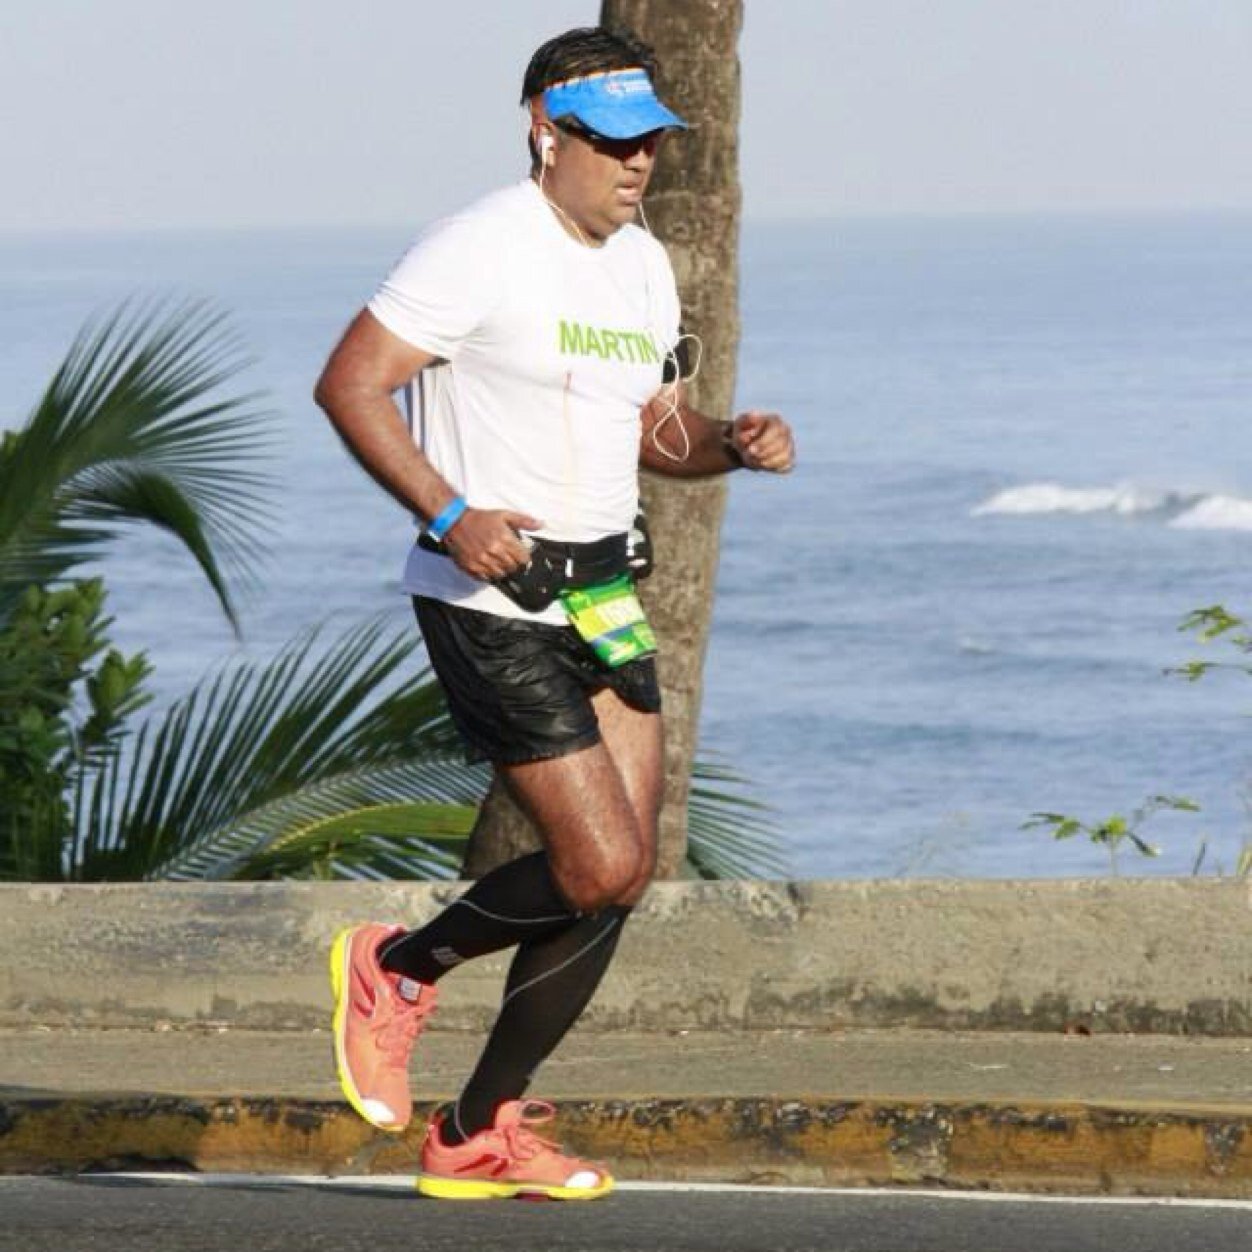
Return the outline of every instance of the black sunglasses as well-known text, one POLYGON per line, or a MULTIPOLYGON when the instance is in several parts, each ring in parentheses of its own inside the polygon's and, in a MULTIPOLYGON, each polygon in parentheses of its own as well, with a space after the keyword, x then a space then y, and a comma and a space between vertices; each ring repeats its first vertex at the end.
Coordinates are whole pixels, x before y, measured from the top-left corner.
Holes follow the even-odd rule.
POLYGON ((646 132, 638 136, 617 139, 604 136, 571 117, 552 120, 552 125, 564 133, 578 138, 587 143, 598 151, 619 158, 628 157, 643 148, 656 145, 664 132, 660 130, 646 132))

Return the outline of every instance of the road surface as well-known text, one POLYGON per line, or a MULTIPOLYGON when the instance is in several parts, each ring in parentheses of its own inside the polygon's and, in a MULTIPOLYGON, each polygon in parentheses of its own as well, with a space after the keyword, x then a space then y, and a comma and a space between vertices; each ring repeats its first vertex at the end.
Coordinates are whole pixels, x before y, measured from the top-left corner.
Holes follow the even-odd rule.
POLYGON ((946 1193, 628 1186, 601 1203, 565 1204, 506 1201, 461 1204, 424 1200, 400 1179, 319 1180, 208 1176, 86 1175, 73 1178, 0 1177, 0 1250, 7 1252, 379 1252, 408 1248, 426 1252, 860 1252, 1173 1252, 1193 1248, 1213 1252, 1247 1252, 1252 1246, 1252 1203, 1070 1200, 946 1193))

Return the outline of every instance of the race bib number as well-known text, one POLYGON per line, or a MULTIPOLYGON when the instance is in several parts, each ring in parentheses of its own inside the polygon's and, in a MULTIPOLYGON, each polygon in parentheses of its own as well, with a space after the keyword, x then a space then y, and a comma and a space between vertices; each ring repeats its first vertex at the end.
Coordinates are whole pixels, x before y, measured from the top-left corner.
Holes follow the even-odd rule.
POLYGON ((629 575, 620 575, 608 581, 586 588, 561 591, 560 598, 569 622, 607 667, 616 668, 657 652, 656 639, 629 575))

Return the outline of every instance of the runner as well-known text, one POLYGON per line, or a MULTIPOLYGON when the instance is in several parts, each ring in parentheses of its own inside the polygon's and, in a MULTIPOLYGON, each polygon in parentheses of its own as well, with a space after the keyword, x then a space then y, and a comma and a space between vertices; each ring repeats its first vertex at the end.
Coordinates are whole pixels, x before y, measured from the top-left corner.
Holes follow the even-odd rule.
POLYGON ((639 464, 672 476, 708 476, 741 468, 786 473, 794 464, 791 431, 778 415, 751 411, 723 423, 698 414, 687 405, 679 362, 684 356, 675 279, 663 247, 637 223, 659 144, 686 124, 655 96, 652 51, 630 36, 584 27, 554 38, 537 50, 523 78, 531 168, 526 180, 487 196, 422 234, 333 350, 316 397, 363 468, 425 524, 404 572, 430 658, 471 757, 489 760, 538 831, 544 849, 491 871, 430 923, 416 930, 367 923, 340 933, 331 952, 336 1053, 340 1082, 353 1107, 376 1127, 400 1132, 412 1117, 408 1067, 414 1041, 436 1007, 438 980, 464 961, 516 945, 501 1009, 476 1068, 456 1103, 433 1119, 422 1150, 420 1191, 445 1198, 482 1198, 531 1193, 570 1199, 598 1198, 614 1186, 607 1168, 569 1156, 534 1131, 552 1107, 523 1098, 536 1071, 583 1012, 607 968, 626 920, 653 875, 662 778, 662 736, 654 638, 633 588, 650 560, 645 530, 637 525, 639 464), (406 389, 408 428, 392 396, 406 389))

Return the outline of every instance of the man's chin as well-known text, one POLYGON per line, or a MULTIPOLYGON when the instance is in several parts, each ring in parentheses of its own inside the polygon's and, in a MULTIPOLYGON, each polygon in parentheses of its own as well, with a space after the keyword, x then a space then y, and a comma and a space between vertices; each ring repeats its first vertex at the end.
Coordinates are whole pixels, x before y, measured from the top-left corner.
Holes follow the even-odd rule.
POLYGON ((612 224, 612 231, 616 231, 626 225, 634 223, 638 220, 638 206, 631 204, 618 204, 613 208, 608 216, 612 224))

